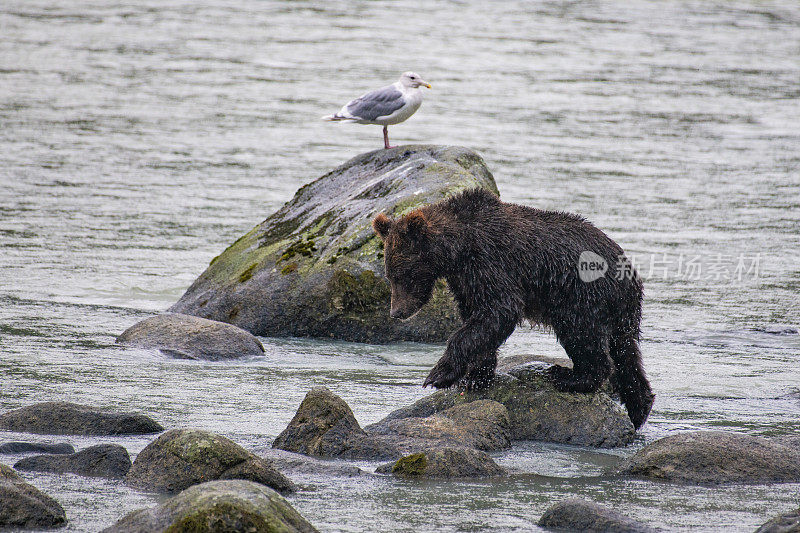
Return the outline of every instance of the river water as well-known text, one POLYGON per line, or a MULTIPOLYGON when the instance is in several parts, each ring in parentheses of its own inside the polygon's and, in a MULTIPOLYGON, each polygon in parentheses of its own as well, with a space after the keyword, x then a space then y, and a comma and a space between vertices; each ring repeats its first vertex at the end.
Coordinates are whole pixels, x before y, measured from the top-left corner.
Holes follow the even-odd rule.
MULTIPOLYGON (((523 442, 494 458, 516 473, 507 479, 482 482, 405 482, 380 477, 296 479, 317 487, 290 497, 292 504, 322 531, 530 531, 547 506, 574 495, 605 503, 639 520, 670 530, 749 531, 770 517, 797 507, 799 485, 700 487, 617 479, 603 474, 645 443, 679 430, 719 428, 769 436, 800 432, 800 334, 800 60, 800 7, 796 2, 742 1, 708 2, 462 2, 426 1, 314 2, 5 0, 0 3, 0 410, 49 399, 146 412, 168 427, 199 427, 224 434, 250 449, 265 449, 290 420, 304 395, 312 386, 325 385, 348 401, 363 426, 426 394, 419 386, 443 347, 413 344, 378 346, 298 339, 263 339, 267 357, 232 363, 175 361, 157 353, 115 348, 114 337, 132 324, 167 308, 224 248, 288 200, 297 188, 361 152, 383 146, 379 127, 323 123, 319 119, 366 90, 393 81, 403 70, 416 70, 433 85, 417 115, 390 130, 392 143, 464 144, 483 155, 506 201, 581 213, 611 235, 633 256, 646 281, 643 354, 657 399, 650 419, 631 448, 605 451, 523 442)), ((155 504, 156 497, 128 489, 119 482, 31 473, 25 477, 60 501, 69 515, 68 531, 97 531, 130 510, 155 504)), ((519 327, 501 354, 562 354, 551 334, 519 327)), ((121 442, 135 455, 150 437, 113 439, 65 438, 79 447, 106 441, 121 442)), ((2 432, 2 441, 32 437, 2 432)))

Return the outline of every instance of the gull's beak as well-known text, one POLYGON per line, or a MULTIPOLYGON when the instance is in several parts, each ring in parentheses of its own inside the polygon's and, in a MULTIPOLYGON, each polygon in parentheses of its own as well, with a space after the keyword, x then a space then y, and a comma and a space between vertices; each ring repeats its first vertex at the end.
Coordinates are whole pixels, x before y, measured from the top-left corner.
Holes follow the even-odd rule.
POLYGON ((428 83, 424 81, 420 80, 420 85, 424 86, 430 89, 432 86, 428 83))

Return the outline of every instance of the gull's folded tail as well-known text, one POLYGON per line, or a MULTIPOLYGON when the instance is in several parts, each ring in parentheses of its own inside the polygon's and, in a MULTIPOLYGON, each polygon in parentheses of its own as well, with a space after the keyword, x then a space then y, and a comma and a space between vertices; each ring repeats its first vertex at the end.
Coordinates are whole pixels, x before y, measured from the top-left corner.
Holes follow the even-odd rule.
POLYGON ((322 120, 327 121, 349 121, 354 120, 350 117, 344 116, 338 113, 330 115, 324 116, 323 115, 322 120))

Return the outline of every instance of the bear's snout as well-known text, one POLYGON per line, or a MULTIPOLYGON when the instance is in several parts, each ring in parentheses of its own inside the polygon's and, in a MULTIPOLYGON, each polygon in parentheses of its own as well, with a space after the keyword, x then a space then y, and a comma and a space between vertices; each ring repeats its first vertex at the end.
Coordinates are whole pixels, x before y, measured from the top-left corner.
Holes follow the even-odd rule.
POLYGON ((415 313, 413 310, 405 309, 401 307, 392 306, 390 310, 390 317, 394 319, 398 319, 402 320, 408 318, 415 313))
POLYGON ((400 296, 396 290, 391 299, 390 314, 390 318, 404 320, 410 318, 421 308, 421 304, 417 303, 414 299, 407 295, 400 296))

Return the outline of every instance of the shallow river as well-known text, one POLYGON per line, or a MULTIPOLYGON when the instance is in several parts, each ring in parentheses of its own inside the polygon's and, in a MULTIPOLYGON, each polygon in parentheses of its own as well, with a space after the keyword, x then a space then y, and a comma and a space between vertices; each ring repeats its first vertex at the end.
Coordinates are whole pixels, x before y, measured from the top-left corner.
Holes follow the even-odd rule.
MULTIPOLYGON (((473 148, 484 157, 505 200, 581 213, 610 234, 635 258, 646 281, 643 354, 657 399, 650 419, 631 448, 605 451, 522 442, 494 457, 517 474, 492 482, 405 482, 369 475, 354 479, 302 479, 317 489, 289 497, 293 505, 322 531, 530 531, 547 506, 574 494, 603 503, 645 522, 671 530, 750 531, 770 517, 797 507, 800 485, 697 487, 611 478, 602 474, 646 442, 685 429, 730 429, 756 435, 780 435, 800 432, 800 334, 800 6, 795 2, 455 2, 433 1, 312 2, 7 0, 0 3, 0 410, 56 399, 146 412, 168 427, 194 426, 220 432, 251 449, 264 449, 287 424, 309 387, 325 385, 348 401, 363 426, 426 394, 419 386, 443 347, 412 344, 378 346, 295 339, 263 339, 267 357, 236 363, 180 362, 155 353, 116 348, 113 339, 125 328, 170 306, 218 253, 289 199, 297 188, 361 152, 382 147, 379 127, 324 123, 318 119, 364 91, 391 81, 410 68, 433 84, 420 111, 406 123, 389 129, 393 143, 457 144, 473 148)), ((70 520, 66 531, 97 531, 130 510, 154 504, 155 498, 110 481, 38 474, 25 477, 63 503, 70 520)), ((520 327, 501 353, 563 353, 550 334, 520 327)), ((121 442, 135 455, 151 438, 67 439, 79 447, 103 441, 121 442)), ((32 437, 0 432, 0 441, 32 437)))

